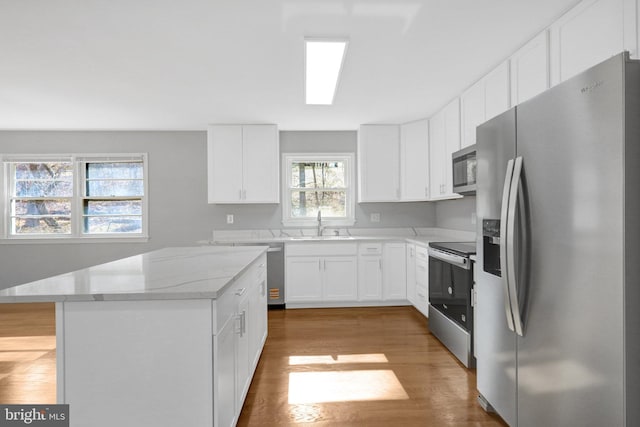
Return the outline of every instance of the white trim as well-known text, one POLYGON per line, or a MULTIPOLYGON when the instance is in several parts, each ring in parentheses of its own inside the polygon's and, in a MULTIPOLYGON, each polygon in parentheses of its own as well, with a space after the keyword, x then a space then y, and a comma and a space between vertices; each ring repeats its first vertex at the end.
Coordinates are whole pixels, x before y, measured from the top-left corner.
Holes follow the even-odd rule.
POLYGON ((108 242, 112 243, 133 242, 147 242, 149 238, 149 228, 148 153, 112 153, 106 154, 94 153, 86 154, 20 154, 0 155, 2 173, 0 175, 0 187, 3 191, 3 195, 0 199, 0 210, 4 214, 0 223, 0 244, 67 243, 83 243, 108 242), (71 234, 34 234, 10 235, 10 206, 8 202, 11 197, 9 171, 8 164, 13 163, 26 163, 33 161, 63 161, 72 163, 73 175, 73 194, 71 198, 71 234), (83 209, 83 202, 85 198, 85 177, 84 164, 94 162, 121 162, 125 161, 143 161, 143 196, 140 198, 142 202, 142 228, 141 233, 85 234, 82 227, 83 209))
POLYGON ((355 224, 355 153, 284 153, 282 156, 282 224, 287 227, 312 227, 317 225, 316 218, 291 218, 291 203, 290 194, 291 180, 290 169, 291 163, 298 161, 344 161, 346 170, 345 181, 346 201, 344 218, 332 217, 323 218, 322 222, 323 226, 351 226, 355 224))

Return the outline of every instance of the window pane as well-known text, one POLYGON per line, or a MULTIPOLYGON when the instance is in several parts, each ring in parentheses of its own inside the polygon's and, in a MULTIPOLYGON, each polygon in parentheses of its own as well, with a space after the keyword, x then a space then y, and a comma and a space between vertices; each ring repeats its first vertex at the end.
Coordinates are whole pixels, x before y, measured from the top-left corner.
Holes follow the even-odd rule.
POLYGON ((68 162, 61 162, 57 163, 15 163, 15 178, 19 180, 36 180, 45 179, 72 180, 72 163, 68 162))
POLYGON ((139 216, 132 216, 128 217, 118 216, 114 217, 106 216, 93 216, 89 217, 85 217, 85 233, 142 233, 142 218, 139 216))
POLYGON ((71 197, 73 192, 73 172, 71 163, 14 163, 14 170, 12 195, 19 197, 71 197))
POLYGON ((16 181, 15 184, 14 195, 18 197, 72 197, 73 185, 72 181, 54 181, 48 180, 46 181, 16 181))
POLYGON ((329 162, 293 162, 291 169, 291 179, 292 187, 301 188, 345 188, 345 165, 343 161, 331 161, 329 162))
POLYGON ((56 217, 34 218, 12 218, 12 234, 16 235, 23 234, 70 234, 71 230, 70 217, 57 216, 56 217))
POLYGON ((89 179, 143 179, 143 166, 142 162, 119 162, 101 163, 86 163, 86 177, 89 179))
POLYGON ((299 191, 291 190, 291 214, 292 218, 312 218, 316 217, 318 210, 322 210, 322 217, 346 217, 346 191, 299 191))
POLYGON ((90 181, 87 181, 87 196, 102 197, 117 197, 138 196, 142 196, 144 192, 144 185, 142 180, 94 180, 90 181))
POLYGON ((71 216, 71 201, 67 199, 60 199, 56 200, 13 200, 13 207, 12 211, 14 216, 24 216, 26 215, 33 216, 56 215, 71 216))
POLYGON ((88 215, 142 215, 142 202, 138 200, 113 201, 109 200, 85 200, 84 213, 88 215))

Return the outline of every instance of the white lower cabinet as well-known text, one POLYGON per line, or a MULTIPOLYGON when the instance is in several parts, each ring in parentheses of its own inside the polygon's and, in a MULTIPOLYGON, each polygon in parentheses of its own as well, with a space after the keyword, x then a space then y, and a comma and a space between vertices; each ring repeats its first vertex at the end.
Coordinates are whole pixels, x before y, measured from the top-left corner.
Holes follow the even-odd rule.
POLYGON ((326 257, 323 260, 323 270, 324 292, 323 299, 331 301, 355 301, 357 298, 357 258, 354 256, 326 257))
POLYGON ((234 424, 237 410, 236 407, 237 396, 235 375, 236 371, 236 357, 235 340, 236 342, 235 327, 236 323, 234 319, 229 319, 229 322, 219 332, 214 338, 214 348, 216 348, 216 358, 214 364, 214 368, 216 372, 214 375, 214 388, 215 409, 218 413, 214 415, 214 425, 221 426, 230 426, 234 424))
POLYGON ((420 246, 416 246, 415 277, 416 301, 414 305, 421 313, 428 317, 429 289, 429 270, 428 251, 426 247, 420 246))
POLYGON ((406 244, 406 273, 407 295, 407 299, 412 305, 416 306, 416 255, 415 257, 416 245, 414 244, 406 244))
POLYGON ((286 277, 285 282, 286 303, 297 302, 313 302, 322 300, 322 276, 321 263, 322 259, 318 256, 287 256, 285 270, 286 277))
POLYGON ((285 249, 285 304, 308 303, 316 303, 326 301, 333 301, 348 302, 357 300, 357 243, 315 243, 306 242, 300 243, 286 244, 285 249))
POLYGON ((384 301, 397 300, 406 300, 407 295, 406 288, 406 243, 383 243, 383 289, 382 296, 384 301))
POLYGON ((358 250, 358 269, 359 273, 358 280, 358 296, 360 301, 378 301, 382 300, 382 243, 374 242, 369 243, 360 243, 358 250))
POLYGON ((266 259, 264 255, 217 300, 215 327, 216 332, 213 337, 214 359, 214 382, 214 426, 224 427, 236 425, 267 335, 266 259))
POLYGON ((297 242, 285 244, 285 302, 288 308, 342 306, 407 304, 406 275, 406 244, 402 242, 340 242, 297 242))
POLYGON ((403 301, 407 299, 406 286, 406 243, 361 243, 359 247, 359 281, 358 288, 360 301, 403 301))

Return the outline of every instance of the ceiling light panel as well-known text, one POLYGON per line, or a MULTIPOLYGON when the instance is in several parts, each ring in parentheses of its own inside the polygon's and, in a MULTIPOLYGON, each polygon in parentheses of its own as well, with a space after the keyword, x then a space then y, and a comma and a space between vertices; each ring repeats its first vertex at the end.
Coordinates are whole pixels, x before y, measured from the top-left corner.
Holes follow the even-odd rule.
POLYGON ((305 39, 305 80, 306 104, 317 105, 331 105, 333 102, 347 47, 348 41, 343 39, 305 39))

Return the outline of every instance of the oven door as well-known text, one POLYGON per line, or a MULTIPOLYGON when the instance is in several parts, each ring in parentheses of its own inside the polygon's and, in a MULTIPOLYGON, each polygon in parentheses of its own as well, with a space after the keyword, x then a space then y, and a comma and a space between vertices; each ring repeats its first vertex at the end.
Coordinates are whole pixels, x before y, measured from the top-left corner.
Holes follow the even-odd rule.
POLYGON ((471 291, 473 283, 472 272, 469 259, 433 249, 429 247, 429 302, 432 307, 438 310, 461 326, 470 332, 472 325, 471 291))

